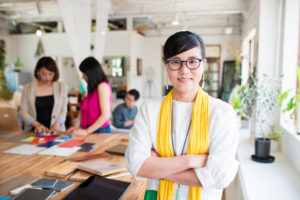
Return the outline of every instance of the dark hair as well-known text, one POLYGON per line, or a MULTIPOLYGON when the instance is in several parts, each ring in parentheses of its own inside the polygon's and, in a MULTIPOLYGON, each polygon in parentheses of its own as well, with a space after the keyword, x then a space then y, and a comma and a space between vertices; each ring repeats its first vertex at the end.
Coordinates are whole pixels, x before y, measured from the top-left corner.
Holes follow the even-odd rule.
POLYGON ((35 68, 34 73, 34 77, 39 80, 40 80, 39 75, 38 77, 38 73, 42 68, 46 68, 49 71, 54 72, 55 76, 54 74, 53 82, 58 80, 59 78, 59 71, 55 61, 50 57, 41 57, 38 61, 35 68))
POLYGON ((139 92, 135 89, 132 89, 128 91, 128 94, 133 95, 135 99, 136 102, 138 100, 140 96, 139 92))
POLYGON ((205 58, 205 48, 203 39, 197 34, 192 32, 186 31, 181 31, 174 34, 167 39, 163 48, 163 56, 164 54, 163 60, 166 62, 168 58, 172 57, 176 55, 191 49, 195 47, 199 46, 201 50, 201 54, 202 58, 205 58))
POLYGON ((88 78, 88 84, 87 82, 88 88, 88 93, 89 93, 95 90, 101 82, 105 81, 108 82, 107 78, 102 68, 100 63, 93 57, 87 57, 80 63, 79 68, 81 72, 86 74, 88 78))

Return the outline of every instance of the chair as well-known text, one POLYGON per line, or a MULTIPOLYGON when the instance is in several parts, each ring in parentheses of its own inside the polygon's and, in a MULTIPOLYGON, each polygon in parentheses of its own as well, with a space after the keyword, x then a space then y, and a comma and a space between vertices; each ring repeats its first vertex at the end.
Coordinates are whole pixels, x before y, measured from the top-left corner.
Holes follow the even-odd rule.
POLYGON ((20 134, 21 132, 21 126, 18 119, 17 111, 15 108, 9 107, 0 107, 0 138, 9 136, 15 134, 20 134))
POLYGON ((67 125, 65 126, 69 127, 73 125, 73 120, 76 119, 80 111, 80 103, 69 103, 68 106, 67 120, 65 121, 67 121, 67 125))

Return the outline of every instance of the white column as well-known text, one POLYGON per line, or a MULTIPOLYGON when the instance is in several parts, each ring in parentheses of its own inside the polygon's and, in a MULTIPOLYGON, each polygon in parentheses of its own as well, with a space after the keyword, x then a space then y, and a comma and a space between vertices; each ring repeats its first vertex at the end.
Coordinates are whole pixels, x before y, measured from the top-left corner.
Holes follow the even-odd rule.
POLYGON ((127 17, 126 20, 126 27, 128 31, 134 30, 133 29, 133 21, 132 17, 127 17))
POLYGON ((106 37, 108 30, 107 28, 109 11, 111 7, 110 1, 108 0, 101 0, 97 1, 97 12, 96 27, 95 46, 94 57, 97 58, 98 61, 102 63, 102 61, 106 37))
MULTIPOLYGON (((283 14, 284 12, 283 19, 283 23, 284 25, 282 29, 282 59, 280 65, 280 72, 284 75, 282 83, 282 91, 285 91, 291 88, 296 88, 296 74, 297 58, 299 39, 299 0, 286 0, 284 5, 283 14)), ((281 115, 280 123, 290 118, 289 117, 290 113, 285 113, 281 115)))
MULTIPOLYGON (((269 91, 273 90, 275 93, 277 89, 280 89, 280 85, 276 83, 276 79, 280 77, 279 63, 281 55, 280 54, 281 45, 280 45, 282 22, 282 2, 285 0, 259 0, 259 7, 258 26, 257 30, 258 46, 257 71, 257 75, 259 82, 259 89, 263 88, 260 92, 261 94, 265 92, 267 93, 267 99, 268 97, 269 91), (271 84, 267 83, 272 81, 275 82, 271 84), (265 73, 268 77, 263 77, 265 73)), ((265 98, 261 96, 257 100, 255 115, 257 120, 256 121, 255 128, 256 136, 262 136, 262 133, 266 134, 270 133, 270 125, 275 125, 278 129, 279 119, 279 108, 278 103, 275 103, 272 109, 266 108, 266 106, 262 106, 265 98), (267 120, 263 123, 259 123, 258 121, 262 121, 261 119, 267 120)))
MULTIPOLYGON (((90 44, 91 46, 91 0, 60 0, 58 1, 67 36, 68 36, 69 41, 71 49, 77 72, 80 78, 81 78, 81 73, 78 67, 82 61, 82 60, 91 55, 90 44)), ((86 82, 81 79, 81 84, 86 90, 87 86, 86 82)))

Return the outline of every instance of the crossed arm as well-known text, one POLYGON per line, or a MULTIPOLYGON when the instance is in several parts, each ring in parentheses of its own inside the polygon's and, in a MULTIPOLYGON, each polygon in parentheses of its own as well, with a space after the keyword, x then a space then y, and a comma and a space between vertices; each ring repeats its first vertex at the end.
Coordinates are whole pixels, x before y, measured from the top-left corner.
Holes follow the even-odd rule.
POLYGON ((165 158, 167 157, 159 157, 157 151, 151 150, 151 157, 147 158, 143 164, 137 174, 138 176, 143 177, 157 179, 165 179, 181 184, 193 186, 201 186, 201 183, 197 177, 195 173, 194 168, 200 168, 205 167, 208 155, 207 154, 195 155, 186 155, 171 157, 165 158))

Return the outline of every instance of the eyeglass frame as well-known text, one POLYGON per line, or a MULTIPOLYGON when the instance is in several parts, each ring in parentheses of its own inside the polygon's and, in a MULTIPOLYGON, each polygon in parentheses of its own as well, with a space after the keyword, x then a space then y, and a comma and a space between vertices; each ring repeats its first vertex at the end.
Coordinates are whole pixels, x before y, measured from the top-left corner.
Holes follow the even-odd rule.
POLYGON ((201 62, 205 60, 205 58, 193 58, 189 59, 184 61, 185 60, 165 60, 165 63, 171 71, 177 71, 181 69, 183 65, 181 64, 185 62, 186 64, 186 67, 190 70, 195 70, 199 68, 201 64, 201 62), (172 61, 177 61, 181 62, 180 65, 180 66, 177 70, 171 69, 169 66, 169 62, 172 61), (187 62, 191 60, 198 60, 199 62, 199 66, 196 68, 192 68, 194 69, 189 68, 188 64, 187 63, 187 62))

